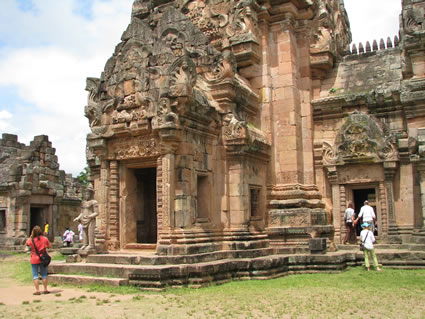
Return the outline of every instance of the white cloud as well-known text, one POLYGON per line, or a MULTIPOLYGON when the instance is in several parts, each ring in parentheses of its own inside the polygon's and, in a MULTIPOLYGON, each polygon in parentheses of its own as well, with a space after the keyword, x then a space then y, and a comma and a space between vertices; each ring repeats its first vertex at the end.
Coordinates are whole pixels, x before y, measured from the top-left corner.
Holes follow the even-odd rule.
POLYGON ((84 115, 87 93, 84 89, 86 77, 99 77, 107 60, 112 54, 130 20, 131 7, 133 0, 92 0, 92 12, 86 16, 77 13, 77 0, 33 0, 33 10, 27 11, 20 10, 16 0, 2 0, 2 9, 0 13, 0 85, 9 88, 18 95, 12 109, 9 95, 6 102, 0 97, 0 107, 8 107, 6 113, 0 113, 0 131, 17 134, 20 142, 28 144, 35 135, 48 135, 57 152, 61 169, 76 176, 86 165, 85 156, 85 137, 89 130, 88 122, 84 115))
POLYGON ((369 40, 371 44, 376 39, 378 43, 382 37, 386 42, 387 37, 390 37, 392 41, 394 37, 399 35, 399 16, 401 12, 401 0, 344 0, 345 7, 348 15, 352 31, 353 43, 357 44, 361 41, 364 45, 369 40))
POLYGON ((6 131, 13 128, 9 121, 12 117, 12 115, 10 112, 3 110, 1 111, 0 112, 0 130, 2 131, 6 131))

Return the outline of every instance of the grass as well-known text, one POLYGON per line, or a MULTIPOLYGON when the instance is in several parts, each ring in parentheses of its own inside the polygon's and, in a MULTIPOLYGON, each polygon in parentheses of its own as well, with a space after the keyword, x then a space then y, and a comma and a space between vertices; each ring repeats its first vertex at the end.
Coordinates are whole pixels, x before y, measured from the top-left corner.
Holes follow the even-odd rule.
MULTIPOLYGON (((61 313, 68 313, 67 307, 85 307, 87 318, 96 318, 101 315, 108 318, 213 318, 397 318, 425 318, 425 270, 403 270, 384 268, 384 272, 368 271, 361 267, 350 268, 343 272, 328 274, 324 273, 312 274, 291 275, 272 280, 235 281, 230 283, 198 289, 183 288, 179 289, 169 289, 163 292, 144 292, 135 287, 115 287, 92 285, 84 288, 79 298, 63 300, 58 306, 61 313), (93 297, 92 292, 110 294, 101 296, 93 297)), ((11 274, 17 280, 22 280, 26 276, 31 282, 28 255, 7 257, 11 262, 0 264, 0 274, 11 274), (14 267, 14 263, 19 267, 14 267)))

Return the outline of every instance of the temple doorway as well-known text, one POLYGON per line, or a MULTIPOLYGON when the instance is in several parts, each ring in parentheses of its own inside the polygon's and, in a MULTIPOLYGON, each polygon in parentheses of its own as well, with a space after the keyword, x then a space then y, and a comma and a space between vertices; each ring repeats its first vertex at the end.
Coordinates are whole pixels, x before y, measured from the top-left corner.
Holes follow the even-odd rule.
MULTIPOLYGON (((374 209, 376 216, 378 220, 378 213, 376 207, 376 193, 375 188, 367 188, 363 189, 354 189, 353 192, 353 200, 355 208, 356 218, 360 212, 361 207, 364 205, 364 201, 368 200, 369 201, 369 205, 374 209)), ((356 226, 356 232, 357 236, 359 236, 362 229, 361 228, 361 223, 359 222, 356 226)), ((375 235, 378 235, 377 230, 376 228, 375 235)))
POLYGON ((45 207, 37 206, 31 206, 30 209, 30 227, 28 231, 28 235, 31 235, 32 230, 37 224, 41 229, 43 232, 44 230, 44 225, 46 221, 45 211, 45 207))
POLYGON ((156 190, 157 184, 156 180, 157 171, 156 167, 140 168, 127 168, 125 176, 125 187, 122 194, 124 200, 123 205, 122 226, 124 246, 128 249, 139 248, 146 248, 146 244, 157 244, 157 197, 156 190))
POLYGON ((137 243, 157 243, 157 222, 156 199, 156 168, 145 168, 143 169, 136 169, 135 174, 137 181, 137 196, 140 201, 138 208, 137 219, 137 227, 136 231, 137 235, 137 243))

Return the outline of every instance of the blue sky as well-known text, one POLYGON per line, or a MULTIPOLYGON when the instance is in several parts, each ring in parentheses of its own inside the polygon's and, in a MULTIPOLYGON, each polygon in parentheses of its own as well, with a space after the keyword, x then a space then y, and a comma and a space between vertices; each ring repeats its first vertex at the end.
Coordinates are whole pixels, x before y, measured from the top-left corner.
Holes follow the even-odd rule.
MULTIPOLYGON (((132 0, 1 0, 0 23, 0 133, 8 133, 17 134, 20 142, 27 144, 37 135, 46 134, 56 149, 61 169, 76 176, 86 166, 85 157, 85 138, 89 131, 88 122, 83 113, 88 93, 84 90, 86 77, 99 77, 107 60, 111 55, 123 32, 130 21, 132 0)), ((401 0, 344 0, 351 24, 354 42, 391 37, 398 33, 398 17, 401 0)))

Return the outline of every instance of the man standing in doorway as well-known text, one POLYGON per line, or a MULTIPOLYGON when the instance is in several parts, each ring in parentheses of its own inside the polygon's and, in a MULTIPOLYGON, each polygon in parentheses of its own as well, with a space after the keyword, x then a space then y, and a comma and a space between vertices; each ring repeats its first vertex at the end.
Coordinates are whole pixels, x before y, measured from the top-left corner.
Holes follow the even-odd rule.
POLYGON ((370 206, 368 201, 367 200, 364 202, 364 206, 362 206, 359 214, 357 218, 354 222, 356 225, 360 218, 363 218, 363 223, 367 223, 372 226, 371 227, 372 232, 374 232, 375 224, 376 220, 376 216, 374 211, 372 207, 370 206))

